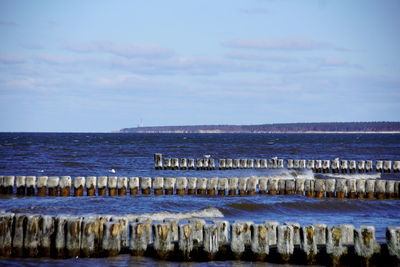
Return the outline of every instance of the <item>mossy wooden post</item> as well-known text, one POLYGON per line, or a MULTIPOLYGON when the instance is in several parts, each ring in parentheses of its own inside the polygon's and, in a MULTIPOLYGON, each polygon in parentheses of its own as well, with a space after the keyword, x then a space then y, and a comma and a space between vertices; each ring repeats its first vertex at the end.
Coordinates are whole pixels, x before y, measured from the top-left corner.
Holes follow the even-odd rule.
POLYGON ((334 266, 336 266, 340 265, 341 259, 347 252, 347 247, 346 247, 342 244, 343 236, 342 230, 340 227, 334 226, 329 226, 327 229, 326 251, 330 259, 330 264, 334 266))
POLYGON ((60 180, 58 176, 50 176, 48 179, 47 185, 48 189, 48 196, 58 196, 59 194, 59 180, 60 180))
POLYGON ((129 180, 129 185, 130 195, 134 195, 138 194, 139 186, 139 178, 137 177, 130 177, 129 180))
POLYGON ((61 176, 60 179, 60 196, 65 197, 69 197, 71 194, 70 195, 72 180, 70 176, 61 176))
POLYGON ((355 253, 360 259, 362 265, 368 266, 371 258, 375 253, 379 252, 380 248, 379 244, 376 242, 375 235, 375 226, 369 226, 361 225, 360 228, 354 230, 354 245, 355 253))
POLYGON ((37 196, 46 196, 47 187, 47 183, 48 177, 46 176, 39 176, 37 180, 37 186, 36 184, 37 190, 37 196))
POLYGON ((16 176, 16 183, 17 195, 22 196, 26 195, 26 176, 16 176))
POLYGON ((256 260, 260 261, 264 261, 267 256, 269 253, 269 248, 268 227, 264 224, 253 224, 252 226, 251 224, 252 237, 251 246, 251 250, 256 260))
POLYGON ((12 236, 13 225, 15 214, 13 213, 0 213, 0 256, 9 257, 12 255, 12 236))
POLYGON ((121 232, 120 225, 118 222, 108 222, 104 223, 104 228, 102 241, 101 246, 101 254, 104 256, 117 256, 120 252, 121 248, 120 233, 121 232))
POLYGON ((39 254, 40 232, 40 215, 26 215, 27 223, 25 230, 24 237, 24 255, 28 257, 36 257, 40 256, 39 254))
POLYGON ((294 250, 294 234, 293 227, 290 225, 279 225, 277 229, 277 250, 283 262, 288 262, 293 254, 294 250))
POLYGON ((96 188, 97 180, 96 176, 90 176, 86 178, 86 192, 87 196, 95 196, 96 194, 96 188))
POLYGON ((73 181, 74 189, 74 196, 76 197, 83 196, 84 192, 85 182, 85 177, 75 177, 73 181))

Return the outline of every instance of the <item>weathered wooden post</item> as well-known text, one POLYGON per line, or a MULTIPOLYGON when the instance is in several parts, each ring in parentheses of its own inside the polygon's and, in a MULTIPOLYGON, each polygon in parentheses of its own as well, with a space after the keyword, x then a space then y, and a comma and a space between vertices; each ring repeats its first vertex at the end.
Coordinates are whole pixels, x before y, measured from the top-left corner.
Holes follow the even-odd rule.
POLYGON ((196 169, 198 170, 202 170, 203 168, 203 160, 202 158, 198 158, 197 160, 196 158, 196 169))
POLYGON ((304 195, 305 187, 305 179, 303 178, 296 178, 295 183, 296 190, 296 194, 300 195, 304 195))
POLYGON ((266 177, 260 177, 259 180, 259 194, 267 194, 268 186, 268 178, 266 177))
POLYGON ((108 195, 111 196, 116 196, 117 194, 117 186, 118 178, 115 176, 110 176, 109 175, 107 184, 108 188, 108 195))
POLYGON ((219 169, 222 170, 226 169, 226 160, 224 159, 219 159, 218 162, 219 169))
POLYGON ((373 161, 371 160, 366 160, 365 170, 366 172, 370 172, 373 171, 373 161))
POLYGON ((226 178, 219 178, 218 181, 217 189, 218 191, 218 195, 221 196, 225 196, 226 194, 226 193, 228 186, 228 179, 226 178))
POLYGON ((340 227, 334 226, 330 226, 327 228, 326 253, 329 255, 330 259, 330 263, 334 266, 340 265, 340 261, 343 255, 347 253, 347 248, 342 244, 343 236, 342 230, 340 227))
POLYGON ((394 161, 393 166, 393 172, 395 173, 399 173, 400 171, 400 161, 394 161))
POLYGON ((61 176, 60 179, 60 183, 59 181, 60 187, 60 196, 65 197, 72 195, 70 194, 71 188, 72 180, 70 176, 61 176))
POLYGON ((163 194, 164 186, 164 178, 162 177, 155 177, 152 179, 154 195, 161 195, 163 194))
POLYGON ((325 180, 321 179, 316 179, 315 182, 314 186, 315 190, 315 197, 319 198, 323 198, 325 193, 325 180))
POLYGON ((186 170, 187 168, 187 160, 186 158, 183 158, 179 159, 179 166, 181 170, 186 170))
POLYGON ((247 182, 247 186, 246 184, 247 190, 247 194, 250 195, 255 195, 257 188, 258 182, 258 178, 256 177, 250 177, 247 182))
POLYGON ((375 183, 375 189, 376 197, 379 199, 384 199, 386 194, 386 181, 384 180, 376 180, 375 183))
POLYGON ((188 161, 188 169, 191 170, 195 170, 195 160, 191 158, 189 158, 188 161))
POLYGON ((130 247, 131 255, 140 256, 144 256, 153 238, 152 228, 150 224, 143 222, 135 222, 129 224, 130 229, 129 234, 130 232, 130 247))
POLYGON ((342 173, 347 173, 348 169, 348 161, 346 160, 341 160, 341 167, 340 165, 342 173))
POLYGON ((233 159, 233 169, 237 169, 240 168, 240 159, 233 159))
POLYGON ((39 255, 47 257, 51 256, 52 242, 53 237, 54 239, 55 231, 55 217, 54 217, 50 215, 41 215, 39 224, 40 228, 39 241, 39 255))
POLYGON ((359 199, 363 199, 365 196, 365 190, 366 180, 362 179, 357 179, 356 183, 356 187, 357 197, 359 199))
POLYGON ((172 169, 171 160, 170 158, 163 158, 163 166, 164 170, 167 170, 172 169))
POLYGON ((74 181, 73 179, 74 191, 74 196, 83 196, 85 183, 85 177, 75 177, 74 181))
POLYGON ((311 170, 315 170, 315 161, 313 160, 308 160, 307 163, 307 169, 311 170))
POLYGON ((226 249, 225 245, 229 244, 229 222, 224 220, 214 220, 213 223, 217 226, 217 230, 218 238, 217 238, 219 246, 219 250, 222 254, 226 253, 226 249))
POLYGON ((108 177, 106 176, 99 176, 97 182, 97 186, 98 196, 106 196, 107 189, 108 177))
POLYGON ((46 176, 39 176, 37 180, 37 186, 36 184, 37 190, 37 196, 46 196, 47 187, 47 183, 48 177, 46 176))
POLYGON ((335 173, 339 173, 340 165, 340 163, 339 158, 337 158, 333 160, 332 163, 332 172, 335 173))
POLYGON ((282 178, 278 179, 278 190, 280 195, 284 195, 286 192, 286 179, 282 178))
POLYGON ((232 169, 233 167, 233 160, 229 158, 227 160, 226 158, 225 167, 227 169, 232 169))
POLYGON ((86 191, 87 196, 95 196, 96 194, 96 185, 97 181, 96 176, 90 176, 86 178, 86 191))
POLYGON ((314 188, 315 180, 313 179, 305 179, 304 187, 305 193, 305 194, 307 197, 311 197, 314 196, 314 188))
POLYGON ((315 172, 317 173, 321 173, 322 171, 322 160, 315 160, 315 172))
POLYGON ((206 259, 210 260, 214 259, 219 250, 219 237, 218 226, 215 224, 206 224, 203 229, 204 233, 204 246, 203 251, 204 251, 206 255, 206 259))
POLYGON ((300 160, 298 159, 294 159, 293 162, 293 168, 295 169, 299 169, 300 167, 300 160))
POLYGON ((241 197, 242 196, 246 195, 247 183, 248 178, 246 177, 241 177, 238 181, 238 193, 241 197))
POLYGON ((154 242, 154 247, 155 253, 158 258, 164 259, 168 259, 171 255, 174 249, 174 246, 171 240, 171 236, 170 225, 167 223, 155 223, 153 224, 154 242))
POLYGON ((378 160, 377 162, 376 160, 376 166, 375 168, 377 172, 382 172, 383 170, 383 162, 382 160, 378 160))
POLYGON ((266 169, 268 167, 267 163, 267 159, 261 159, 260 162, 260 168, 266 169))
POLYGON ((355 173, 356 171, 356 161, 354 160, 350 160, 349 163, 349 169, 350 173, 355 173))
POLYGON ((312 224, 312 225, 314 228, 315 241, 318 247, 322 246, 322 247, 326 245, 326 233, 327 225, 325 224, 312 224))
POLYGON ((240 159, 240 168, 243 169, 247 168, 247 160, 245 159, 240 159))
POLYGON ((272 247, 276 247, 277 245, 277 229, 279 225, 279 222, 273 221, 266 221, 263 223, 267 226, 268 230, 268 234, 269 246, 272 247))
POLYGON ((216 169, 215 164, 215 160, 213 158, 209 158, 211 159, 208 159, 208 166, 209 170, 214 170, 216 169))
POLYGON ((101 246, 102 250, 102 255, 107 256, 117 256, 120 252, 121 248, 120 233, 121 229, 120 228, 120 224, 117 222, 108 222, 104 223, 104 228, 102 242, 101 246))
POLYGON ((26 192, 27 196, 33 196, 35 195, 36 181, 36 176, 26 176, 25 183, 26 181, 26 192))
POLYGON ((279 179, 278 179, 274 177, 270 179, 269 178, 268 185, 268 194, 272 195, 276 195, 279 189, 278 186, 279 179))
POLYGON ((156 170, 161 170, 163 168, 162 163, 162 154, 160 153, 155 153, 154 156, 154 165, 156 170))
POLYGON ((98 252, 96 246, 96 239, 99 233, 99 229, 100 225, 97 221, 97 219, 93 216, 85 216, 82 221, 81 228, 82 228, 81 237, 81 257, 90 257, 97 256, 98 252))
POLYGON ((164 178, 164 185, 165 195, 173 195, 174 193, 175 186, 176 180, 176 178, 172 177, 166 177, 168 178, 164 178))
POLYGON ((129 179, 129 183, 130 195, 134 195, 138 194, 139 188, 139 178, 137 177, 130 177, 129 179))
POLYGON ((236 177, 232 177, 228 178, 228 194, 229 196, 233 196, 236 195, 236 191, 238 186, 239 179, 236 177))
POLYGON ((179 195, 184 195, 186 194, 186 190, 188 183, 188 181, 186 177, 180 177, 176 178, 176 194, 179 195))
POLYGON ((300 159, 299 164, 300 169, 306 169, 306 164, 307 166, 306 161, 307 160, 301 160, 300 159))
POLYGON ((323 160, 323 164, 322 168, 324 173, 329 173, 330 171, 330 160, 323 160))
POLYGON ((356 198, 356 194, 357 190, 356 185, 356 179, 348 179, 346 185, 347 183, 347 197, 351 199, 352 199, 356 198))
POLYGON ((385 173, 391 173, 392 161, 388 160, 386 160, 385 162, 384 160, 383 171, 385 173))
POLYGON ((150 195, 151 191, 151 178, 149 177, 141 177, 140 179, 141 193, 144 195, 150 195))
POLYGON ((240 259, 245 251, 245 246, 247 245, 251 245, 252 241, 251 234, 251 225, 253 225, 253 222, 243 221, 235 221, 231 226, 231 248, 233 255, 234 259, 240 259))
POLYGON ((277 250, 280 256, 282 261, 287 262, 291 257, 294 251, 294 242, 293 238, 294 236, 293 227, 290 225, 279 225, 277 228, 277 250))
POLYGON ((74 216, 67 218, 67 228, 66 243, 66 247, 65 245, 67 257, 76 257, 80 256, 81 243, 82 225, 82 217, 74 216))
POLYGON ((361 258, 361 261, 364 266, 368 266, 370 258, 377 252, 379 252, 380 248, 376 241, 375 236, 375 230, 374 226, 367 226, 361 225, 359 229, 355 229, 354 232, 354 242, 355 254, 361 258))
POLYGON ((187 260, 191 260, 193 256, 192 255, 194 247, 193 234, 193 226, 190 224, 182 224, 178 226, 179 228, 179 239, 178 244, 180 253, 182 258, 187 261, 187 260))
POLYGON ((346 181, 345 179, 337 179, 336 182, 336 197, 339 198, 345 198, 347 192, 347 188, 346 181))
POLYGON ((171 218, 166 218, 162 221, 165 223, 169 223, 171 232, 171 241, 175 243, 177 243, 179 240, 179 231, 178 227, 179 223, 179 219, 171 218))
POLYGON ((188 190, 188 195, 192 195, 196 194, 197 184, 197 178, 195 177, 191 177, 187 179, 188 181, 188 186, 187 184, 188 190))
POLYGON ((252 159, 247 159, 247 168, 254 168, 254 160, 252 159))
POLYGON ((40 256, 39 253, 40 231, 40 215, 27 215, 26 218, 27 220, 27 224, 25 229, 24 238, 24 255, 28 256, 29 257, 36 257, 40 256))
POLYGON ((16 181, 17 195, 22 196, 26 194, 26 176, 16 176, 16 181))
POLYGON ((309 264, 314 264, 315 262, 315 258, 318 253, 317 245, 315 236, 314 232, 314 228, 311 224, 310 226, 305 226, 301 227, 301 247, 302 251, 306 254, 307 262, 309 264))
POLYGON ((48 179, 47 184, 48 192, 48 196, 58 196, 59 194, 59 180, 60 180, 58 176, 50 176, 48 179))
POLYGON ((264 224, 252 224, 251 227, 252 234, 251 249, 256 260, 263 261, 269 253, 269 238, 268 227, 264 224))
POLYGON ((207 182, 207 194, 212 196, 216 196, 215 195, 217 188, 218 178, 209 178, 207 182))
POLYGON ((207 158, 203 158, 202 160, 203 166, 203 170, 209 170, 209 160, 207 158))
POLYGON ((55 237, 54 252, 54 256, 58 258, 64 258, 67 256, 66 251, 66 244, 67 226, 67 222, 70 217, 71 216, 65 215, 57 215, 55 218, 55 237))
POLYGON ((335 195, 335 188, 336 180, 334 179, 328 179, 326 180, 325 181, 326 196, 328 197, 334 197, 335 195))
POLYGON ((277 168, 282 169, 284 168, 284 160, 282 159, 277 159, 277 168))
POLYGON ((129 225, 128 227, 129 222, 128 217, 124 216, 112 216, 110 221, 112 222, 116 222, 119 224, 120 234, 120 251, 123 253, 128 252, 128 239, 129 225))
POLYGON ((128 182, 128 178, 126 177, 119 177, 117 180, 118 195, 126 195, 127 193, 128 182))
POLYGON ((365 161, 363 160, 359 160, 357 164, 357 166, 358 172, 362 173, 365 172, 365 161))
POLYGON ((3 176, 3 193, 6 194, 11 194, 13 193, 13 189, 15 182, 15 176, 3 176))
POLYGON ((259 169, 261 166, 261 160, 259 159, 255 159, 254 162, 254 168, 259 169))
POLYGON ((179 170, 179 159, 177 158, 172 158, 171 161, 171 169, 174 170, 179 170))
POLYGON ((389 255, 397 259, 397 261, 400 261, 400 227, 387 227, 386 232, 386 242, 388 249, 389 255))
POLYGON ((198 177, 196 186, 197 190, 197 194, 202 195, 206 195, 207 182, 207 178, 199 178, 198 177))
POLYGON ((287 169, 293 169, 294 167, 294 160, 292 159, 287 159, 287 169))
POLYGON ((386 183, 386 198, 394 198, 396 196, 395 191, 395 189, 396 181, 392 180, 387 180, 386 183))
POLYGON ((366 185, 365 183, 366 191, 366 197, 369 199, 374 199, 375 197, 375 180, 366 180, 366 185))
POLYGON ((0 213, 0 256, 9 257, 12 255, 12 237, 13 223, 15 214, 13 213, 0 213))

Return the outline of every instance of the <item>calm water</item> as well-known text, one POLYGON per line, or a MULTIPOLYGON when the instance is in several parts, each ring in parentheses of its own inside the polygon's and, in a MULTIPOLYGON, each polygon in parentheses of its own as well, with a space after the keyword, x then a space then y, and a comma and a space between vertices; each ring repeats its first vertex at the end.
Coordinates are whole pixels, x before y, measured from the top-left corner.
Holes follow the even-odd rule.
MULTIPOLYGON (((106 175, 129 176, 168 176, 221 177, 272 174, 272 170, 190 171, 157 171, 153 169, 153 153, 160 153, 169 157, 202 157, 207 154, 215 158, 268 158, 276 156, 281 158, 316 159, 332 159, 338 157, 345 159, 384 160, 400 160, 400 135, 358 134, 288 134, 97 134, 80 133, 76 134, 22 133, 0 133, 0 175, 46 175, 95 176, 106 175), (108 173, 110 169, 116 169, 116 174, 108 173)), ((334 225, 343 223, 376 225, 378 239, 383 240, 385 227, 389 225, 400 225, 400 200, 381 201, 360 200, 315 199, 298 196, 211 197, 203 196, 148 196, 120 197, 44 198, 31 197, 27 198, 5 197, 0 198, 0 209, 15 212, 58 214, 83 214, 92 213, 115 214, 158 212, 164 211, 177 212, 195 211, 209 207, 216 207, 227 220, 245 219, 261 222, 265 220, 275 220, 281 222, 298 222, 302 224, 323 223, 334 225)), ((0 264, 37 265, 38 261, 32 260, 20 261, 6 260, 0 264)), ((139 261, 122 256, 115 260, 118 266, 125 266, 139 261)), ((83 261, 79 263, 115 265, 112 260, 99 259, 90 259, 91 263, 83 261)), ((46 266, 64 263, 68 265, 75 264, 70 261, 40 261, 46 266)), ((145 265, 159 265, 156 261, 141 257, 140 262, 145 265)), ((392 174, 388 177, 399 178, 392 174)), ((233 265, 241 263, 229 263, 233 265)))

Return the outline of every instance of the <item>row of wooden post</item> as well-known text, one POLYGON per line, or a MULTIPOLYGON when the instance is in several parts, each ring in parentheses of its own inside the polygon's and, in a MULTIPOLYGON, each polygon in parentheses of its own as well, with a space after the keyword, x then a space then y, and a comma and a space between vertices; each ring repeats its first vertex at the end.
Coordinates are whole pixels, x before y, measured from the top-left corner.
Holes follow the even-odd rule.
POLYGON ((214 178, 178 177, 131 177, 101 176, 77 177, 73 179, 69 176, 38 176, 0 176, 0 194, 16 194, 22 196, 94 196, 134 195, 138 194, 149 195, 170 195, 174 194, 181 195, 212 195, 225 196, 265 194, 276 195, 296 194, 319 198, 326 197, 371 199, 396 198, 400 197, 400 180, 368 179, 330 179, 288 178, 283 175, 275 176, 214 178))
POLYGON ((284 160, 279 158, 265 159, 220 159, 216 161, 212 158, 200 158, 196 159, 190 158, 163 158, 162 154, 156 153, 154 156, 154 163, 155 169, 176 170, 213 170, 218 169, 222 170, 237 169, 262 169, 266 168, 275 169, 281 169, 286 167, 288 169, 309 169, 319 173, 326 173, 330 172, 337 173, 353 173, 360 172, 360 173, 376 171, 386 173, 391 173, 392 171, 396 173, 400 172, 400 161, 382 160, 377 160, 374 167, 372 160, 341 160, 337 159, 331 160, 321 160, 289 159, 286 160, 286 165, 284 160))
POLYGON ((386 232, 386 243, 380 245, 376 240, 374 226, 361 226, 357 228, 349 224, 344 224, 337 226, 328 226, 324 224, 315 224, 302 226, 298 223, 281 223, 274 221, 266 221, 262 223, 255 223, 251 221, 236 221, 232 224, 224 220, 218 220, 208 223, 202 219, 192 219, 181 221, 172 218, 154 222, 150 217, 139 217, 99 215, 91 215, 83 216, 0 213, 0 256, 9 257, 54 257, 59 258, 113 256, 123 253, 138 255, 152 256, 163 259, 191 261, 192 260, 227 260, 234 259, 275 262, 290 262, 300 264, 330 264, 337 265, 349 263, 356 264, 358 260, 362 265, 376 262, 388 266, 400 264, 400 227, 387 227, 386 232))

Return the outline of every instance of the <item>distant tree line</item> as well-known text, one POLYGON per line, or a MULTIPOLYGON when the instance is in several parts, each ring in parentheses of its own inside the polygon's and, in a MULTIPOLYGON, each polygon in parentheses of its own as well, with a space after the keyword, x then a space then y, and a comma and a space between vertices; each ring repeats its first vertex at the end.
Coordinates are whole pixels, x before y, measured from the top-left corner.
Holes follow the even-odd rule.
POLYGON ((133 132, 142 133, 151 132, 158 133, 173 132, 196 133, 208 132, 245 133, 270 132, 308 132, 312 131, 329 132, 380 132, 384 131, 387 132, 400 131, 400 122, 322 122, 320 123, 284 123, 272 124, 250 125, 206 125, 184 126, 170 126, 148 127, 142 127, 126 128, 119 130, 122 132, 133 132))

